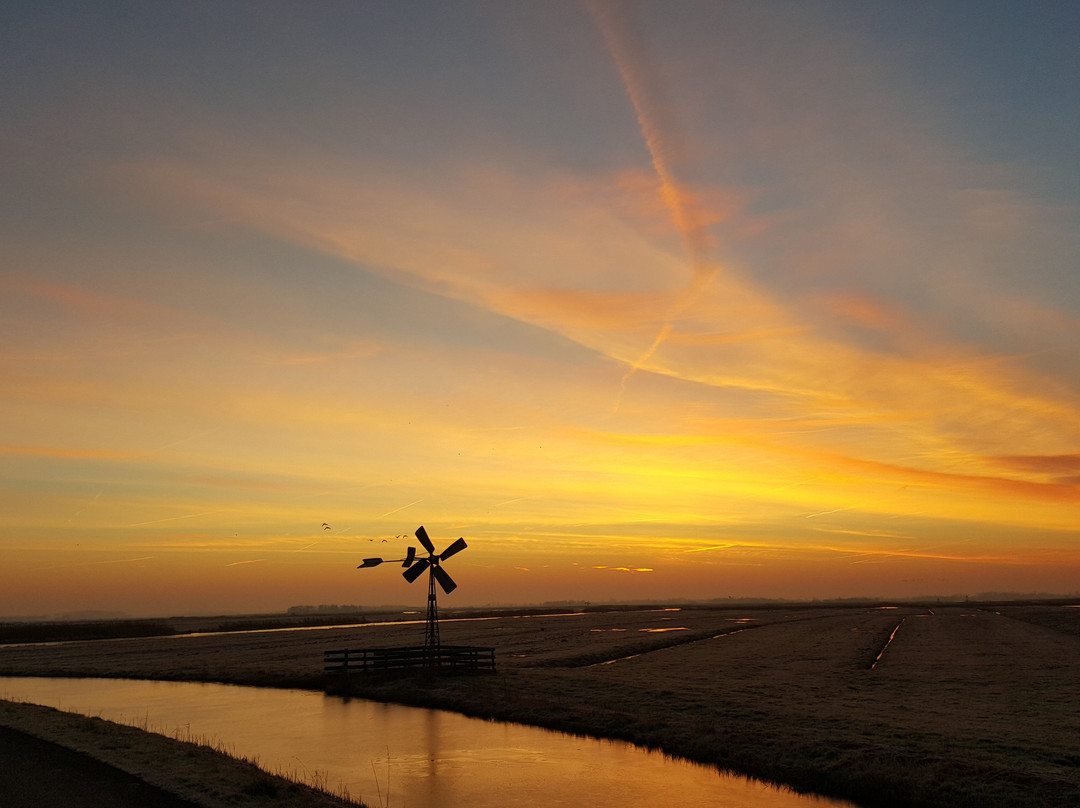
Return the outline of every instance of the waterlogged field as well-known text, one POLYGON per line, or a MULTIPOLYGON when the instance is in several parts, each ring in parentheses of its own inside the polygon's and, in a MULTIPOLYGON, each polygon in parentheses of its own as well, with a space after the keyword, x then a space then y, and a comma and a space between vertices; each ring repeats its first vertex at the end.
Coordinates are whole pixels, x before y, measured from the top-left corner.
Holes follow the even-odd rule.
MULTIPOLYGON (((446 708, 600 736, 617 737, 803 789, 853 799, 868 806, 1080 806, 1080 609, 1055 606, 996 607, 949 606, 929 608, 689 609, 599 613, 444 622, 441 629, 443 643, 496 647, 499 672, 494 676, 349 682, 358 695, 446 708)), ((328 684, 321 672, 324 649, 421 644, 422 625, 372 624, 348 628, 96 641, 42 646, 0 647, 0 674, 121 676, 321 688, 328 684)))

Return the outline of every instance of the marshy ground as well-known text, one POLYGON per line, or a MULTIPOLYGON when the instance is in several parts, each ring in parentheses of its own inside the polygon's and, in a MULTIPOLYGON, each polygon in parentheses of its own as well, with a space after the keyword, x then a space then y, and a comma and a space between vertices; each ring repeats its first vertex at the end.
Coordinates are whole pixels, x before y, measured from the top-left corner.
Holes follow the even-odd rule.
MULTIPOLYGON (((499 672, 493 676, 351 680, 347 687, 360 696, 450 709, 592 735, 624 739, 801 789, 851 799, 867 806, 1080 806, 1080 609, 1056 605, 977 606, 968 604, 926 607, 685 608, 675 611, 643 610, 443 622, 443 643, 496 647, 499 672)), ((0 675, 114 676, 316 688, 346 685, 322 678, 322 652, 326 649, 420 644, 422 625, 372 624, 345 628, 114 640, 0 648, 0 675)))

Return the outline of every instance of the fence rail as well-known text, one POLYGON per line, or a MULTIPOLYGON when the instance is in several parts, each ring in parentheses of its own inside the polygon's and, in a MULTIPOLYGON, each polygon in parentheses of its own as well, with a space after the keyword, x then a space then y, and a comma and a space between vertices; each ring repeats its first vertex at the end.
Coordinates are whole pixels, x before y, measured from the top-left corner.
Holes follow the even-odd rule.
POLYGON ((328 673, 371 673, 398 669, 421 668, 432 668, 479 672, 495 672, 495 649, 487 647, 461 646, 442 646, 438 648, 415 647, 324 650, 324 671, 328 673))

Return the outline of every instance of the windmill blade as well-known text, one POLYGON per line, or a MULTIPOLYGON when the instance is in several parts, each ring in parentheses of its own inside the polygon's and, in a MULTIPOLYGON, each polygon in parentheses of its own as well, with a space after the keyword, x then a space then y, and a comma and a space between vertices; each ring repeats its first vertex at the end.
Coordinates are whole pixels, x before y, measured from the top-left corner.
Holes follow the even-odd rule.
POLYGON ((430 564, 429 559, 421 559, 421 560, 412 565, 402 573, 403 577, 410 583, 414 582, 426 570, 430 564))
POLYGON ((444 560, 456 554, 468 546, 463 538, 459 538, 448 547, 440 554, 439 559, 444 560))
POLYGON ((434 565, 432 569, 434 576, 446 594, 450 594, 457 586, 449 574, 438 565, 434 565))
POLYGON ((407 553, 405 558, 402 562, 402 566, 407 568, 411 566, 414 561, 416 556, 416 552, 415 548, 411 546, 407 548, 407 553))
POLYGON ((374 567, 379 565, 384 562, 382 558, 364 558, 362 564, 357 567, 358 569, 363 568, 374 567))
POLYGON ((420 526, 414 533, 424 548, 429 554, 433 554, 435 549, 424 527, 420 526))

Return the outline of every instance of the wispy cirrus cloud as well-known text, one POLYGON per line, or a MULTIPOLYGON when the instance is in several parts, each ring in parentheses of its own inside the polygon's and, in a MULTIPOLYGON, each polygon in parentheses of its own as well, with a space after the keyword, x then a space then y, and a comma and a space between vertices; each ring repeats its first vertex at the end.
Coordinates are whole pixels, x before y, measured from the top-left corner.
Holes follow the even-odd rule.
POLYGON ((61 446, 9 446, 0 446, 0 455, 55 458, 62 459, 129 460, 136 455, 121 451, 61 446))
MULTIPOLYGON (((561 371, 559 390, 545 391, 550 406, 577 413, 582 428, 555 431, 591 445, 610 444, 613 454, 590 458, 598 475, 639 476, 625 455, 650 443, 655 451, 712 453, 712 462, 672 458, 640 468, 660 475, 668 463, 684 462, 687 474, 724 480, 742 495, 808 503, 815 497, 881 513, 893 506, 876 490, 907 485, 944 514, 949 496, 1011 498, 1067 505, 1076 499, 1067 474, 1029 480, 1031 470, 986 459, 1059 453, 1075 444, 1080 415, 1076 392, 1026 351, 1002 352, 1008 334, 1045 320, 1062 340, 1075 331, 1074 318, 1018 291, 996 262, 978 285, 969 250, 1006 229, 1028 242, 1040 228, 1040 203, 1019 193, 969 193, 962 187, 975 173, 961 167, 937 174, 926 167, 956 160, 923 133, 907 138, 901 107, 890 108, 869 78, 852 90, 872 104, 860 135, 872 139, 874 154, 897 154, 897 164, 843 153, 842 138, 821 132, 808 104, 787 129, 759 115, 754 126, 734 130, 729 148, 777 158, 777 178, 759 186, 726 184, 697 139, 688 151, 649 58, 619 10, 599 3, 593 11, 646 150, 650 167, 623 165, 612 171, 588 173, 526 159, 518 164, 443 159, 416 167, 305 155, 303 148, 235 146, 219 135, 204 137, 190 159, 134 162, 114 167, 110 177, 137 200, 156 200, 175 217, 245 226, 273 238, 351 262, 362 270, 549 331, 583 346, 618 369, 608 380, 587 382, 561 371), (978 313, 951 318, 948 305, 973 293, 978 313), (622 403, 618 429, 603 436, 597 420, 622 403), (812 133, 818 152, 808 161, 799 146, 812 133), (649 422, 634 421, 634 400, 653 413, 649 422), (935 213, 950 225, 925 229, 935 213), (737 461, 717 451, 738 444, 737 461)), ((262 418, 368 424, 379 412, 280 395, 238 406, 262 418)), ((406 361, 379 342, 323 351, 267 354, 269 363, 302 367, 355 358, 406 361)), ((419 403, 405 403, 415 429, 435 436, 439 419, 419 403)), ((1004 506, 962 507, 973 518, 995 518, 1004 506)), ((575 479, 573 485, 608 496, 608 485, 575 479)), ((513 441, 499 441, 502 450, 535 454, 513 441)), ((675 86, 675 98, 686 105, 686 88, 675 86)), ((758 100, 736 93, 748 110, 758 100)), ((691 107, 690 132, 702 122, 691 107)))
MULTIPOLYGON (((701 385, 703 390, 744 391, 764 395, 755 418, 815 414, 819 428, 879 430, 868 451, 865 434, 850 436, 850 452, 889 459, 898 453, 889 443, 903 443, 909 457, 913 446, 920 455, 914 465, 940 471, 943 457, 972 464, 994 444, 1003 455, 1024 445, 1049 448, 1073 439, 1080 416, 1073 393, 1047 381, 1039 368, 1027 366, 1024 357, 988 355, 938 329, 927 329, 903 306, 855 290, 816 298, 811 308, 773 294, 735 270, 723 273, 666 323, 681 292, 680 261, 638 233, 634 242, 646 248, 623 275, 613 274, 584 252, 522 268, 507 243, 540 243, 549 229, 577 228, 593 254, 601 256, 626 230, 607 214, 580 201, 578 222, 564 210, 563 182, 528 186, 530 217, 462 211, 435 191, 397 186, 376 205, 382 183, 365 166, 349 179, 340 171, 320 176, 315 168, 278 171, 270 188, 249 154, 247 163, 205 176, 198 166, 150 167, 149 173, 135 173, 158 192, 186 197, 191 204, 225 210, 279 237, 292 238, 400 279, 557 332, 624 365, 701 385), (878 346, 854 333, 821 327, 821 311, 855 329, 885 335, 889 342, 878 346), (391 216, 403 238, 388 239, 376 232, 391 216), (612 229, 606 234, 594 224, 606 218, 612 229), (618 289, 647 280, 648 289, 618 289)), ((508 201, 527 189, 510 182, 497 185, 508 201)))
POLYGON ((1055 486, 1080 486, 1080 454, 1066 454, 1062 455, 1038 455, 998 457, 988 458, 990 463, 1012 473, 1035 476, 1055 486))

